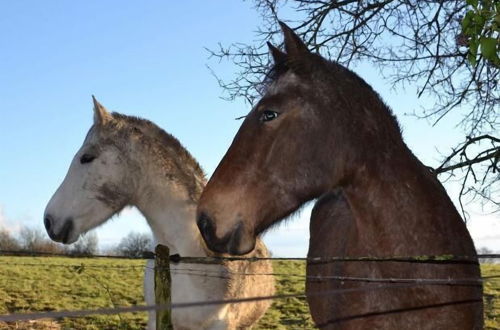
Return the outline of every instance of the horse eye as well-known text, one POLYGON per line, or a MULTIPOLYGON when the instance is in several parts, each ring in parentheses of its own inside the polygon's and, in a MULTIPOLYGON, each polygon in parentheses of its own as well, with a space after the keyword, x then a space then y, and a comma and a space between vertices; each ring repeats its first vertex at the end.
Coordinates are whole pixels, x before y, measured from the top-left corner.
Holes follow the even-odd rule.
POLYGON ((96 157, 92 155, 88 154, 85 154, 81 156, 80 161, 81 164, 84 164, 92 162, 96 157))
POLYGON ((279 113, 274 111, 268 110, 264 110, 266 111, 263 111, 259 119, 261 120, 259 121, 265 122, 270 121, 276 119, 279 115, 279 113))

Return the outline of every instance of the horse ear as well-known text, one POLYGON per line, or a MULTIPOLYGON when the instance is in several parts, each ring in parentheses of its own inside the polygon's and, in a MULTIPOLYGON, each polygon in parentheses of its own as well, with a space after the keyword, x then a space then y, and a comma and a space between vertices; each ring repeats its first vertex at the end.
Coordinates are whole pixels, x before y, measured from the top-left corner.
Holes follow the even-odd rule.
POLYGON ((267 42, 268 47, 274 60, 275 64, 285 63, 287 60, 287 55, 269 42, 267 42))
POLYGON ((113 119, 111 114, 107 111, 105 107, 98 102, 96 98, 92 95, 93 102, 94 106, 94 124, 97 125, 102 126, 104 125, 113 119))
POLYGON ((294 31, 288 26, 284 22, 279 21, 279 23, 283 32, 284 36, 285 49, 288 56, 294 58, 300 58, 306 56, 310 53, 306 45, 294 31))

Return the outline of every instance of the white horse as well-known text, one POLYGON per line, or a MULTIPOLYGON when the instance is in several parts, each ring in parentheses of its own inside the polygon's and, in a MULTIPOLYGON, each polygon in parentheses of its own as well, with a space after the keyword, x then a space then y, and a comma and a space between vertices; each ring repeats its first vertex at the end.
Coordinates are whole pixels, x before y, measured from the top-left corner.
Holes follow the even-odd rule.
MULTIPOLYGON (((172 254, 178 253, 182 256, 204 257, 213 255, 205 246, 198 230, 195 217, 197 202, 206 182, 203 172, 196 161, 175 138, 149 121, 116 113, 110 113, 94 99, 94 124, 90 129, 82 146, 73 159, 66 177, 49 202, 45 210, 44 223, 48 234, 54 241, 70 244, 78 240, 80 235, 100 225, 128 205, 137 207, 145 217, 152 230, 156 242, 168 246, 172 254)), ((229 262, 222 264, 171 264, 172 287, 172 303, 201 301, 269 295, 274 294, 274 279, 269 276, 243 276, 242 273, 272 273, 272 267, 270 261, 248 262, 229 262)), ((249 303, 230 304, 178 309, 172 310, 172 319, 175 329, 225 329, 246 328, 258 321, 270 305, 269 300, 249 303)), ((152 262, 145 273, 145 296, 148 304, 154 303, 152 262)), ((260 241, 256 249, 248 257, 268 257, 268 250, 260 241)), ((154 313, 150 313, 148 328, 154 328, 154 313)))

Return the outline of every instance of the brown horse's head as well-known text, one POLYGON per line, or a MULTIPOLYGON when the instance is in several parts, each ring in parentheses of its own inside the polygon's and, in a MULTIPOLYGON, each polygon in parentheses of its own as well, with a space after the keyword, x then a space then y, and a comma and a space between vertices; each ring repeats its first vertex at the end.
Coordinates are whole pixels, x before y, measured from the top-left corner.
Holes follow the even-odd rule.
POLYGON ((298 209, 302 204, 319 196, 349 177, 351 167, 346 167, 357 154, 352 151, 357 138, 345 139, 346 130, 363 136, 363 121, 355 119, 366 114, 354 114, 350 109, 357 107, 358 98, 369 99, 376 95, 363 80, 343 67, 310 52, 297 35, 286 24, 282 24, 286 54, 269 44, 275 64, 268 76, 269 83, 265 94, 246 117, 232 144, 205 188, 200 200, 198 210, 198 226, 208 246, 214 251, 235 254, 245 254, 253 249, 257 235, 298 209))

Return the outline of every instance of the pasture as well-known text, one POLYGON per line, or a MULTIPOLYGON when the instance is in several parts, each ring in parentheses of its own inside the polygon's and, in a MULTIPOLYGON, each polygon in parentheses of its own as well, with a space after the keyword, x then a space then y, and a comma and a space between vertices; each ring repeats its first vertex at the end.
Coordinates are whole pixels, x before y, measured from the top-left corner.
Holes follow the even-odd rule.
MULTIPOLYGON (((0 257, 0 313, 86 309, 143 304, 142 283, 144 260, 80 258, 48 257, 0 257)), ((117 315, 64 319, 53 321, 21 322, 14 324, 0 324, 0 329, 57 329, 64 328, 87 329, 144 329, 146 322, 147 313, 126 313, 117 315)), ((276 299, 272 307, 255 328, 260 329, 308 329, 313 328, 305 298, 276 299)), ((304 282, 305 266, 304 262, 274 261, 274 272, 281 275, 277 276, 277 294, 286 293, 299 293, 304 291, 304 282)), ((485 283, 485 307, 486 329, 500 329, 500 280, 496 279, 485 283)), ((500 273, 500 265, 482 265, 483 277, 500 273)))

